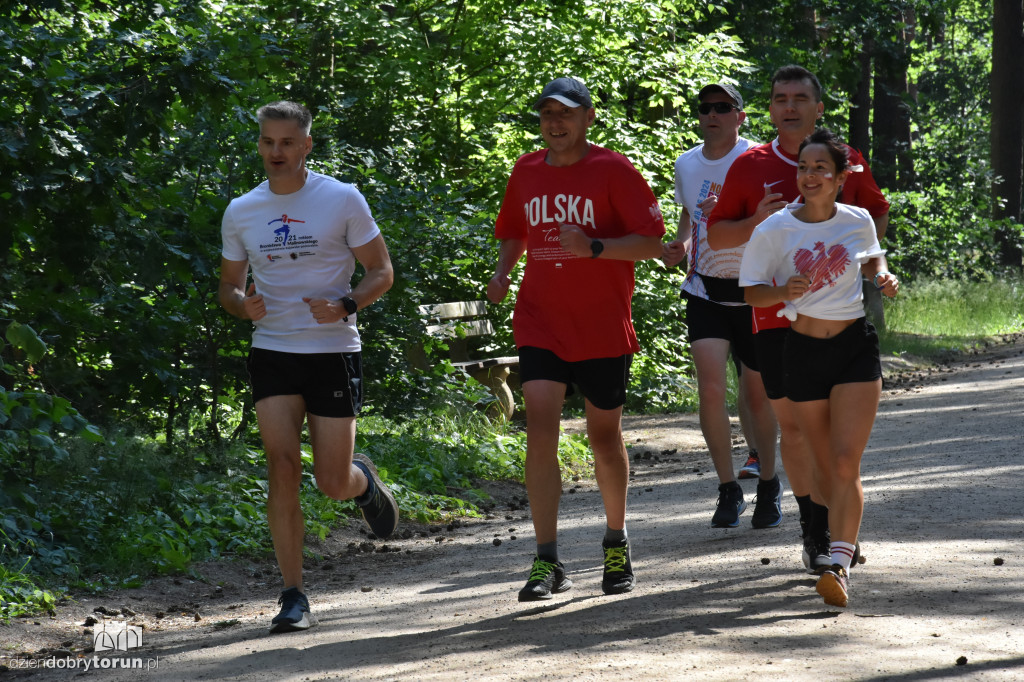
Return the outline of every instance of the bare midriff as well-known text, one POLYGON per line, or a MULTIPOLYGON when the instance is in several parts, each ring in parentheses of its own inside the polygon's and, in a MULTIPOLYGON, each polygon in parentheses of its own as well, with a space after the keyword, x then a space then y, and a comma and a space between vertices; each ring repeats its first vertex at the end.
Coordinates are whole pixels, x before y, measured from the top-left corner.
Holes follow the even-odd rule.
POLYGON ((798 315, 791 328, 796 332, 809 337, 823 339, 834 337, 840 333, 860 318, 856 318, 847 320, 830 320, 798 315))

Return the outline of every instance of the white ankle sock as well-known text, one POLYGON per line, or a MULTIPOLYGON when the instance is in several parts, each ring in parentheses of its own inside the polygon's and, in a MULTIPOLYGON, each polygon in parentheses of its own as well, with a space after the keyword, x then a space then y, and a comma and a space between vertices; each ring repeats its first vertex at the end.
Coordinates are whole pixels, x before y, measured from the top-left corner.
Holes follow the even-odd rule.
POLYGON ((831 545, 832 563, 840 565, 848 571, 851 566, 856 545, 839 541, 832 541, 831 545))

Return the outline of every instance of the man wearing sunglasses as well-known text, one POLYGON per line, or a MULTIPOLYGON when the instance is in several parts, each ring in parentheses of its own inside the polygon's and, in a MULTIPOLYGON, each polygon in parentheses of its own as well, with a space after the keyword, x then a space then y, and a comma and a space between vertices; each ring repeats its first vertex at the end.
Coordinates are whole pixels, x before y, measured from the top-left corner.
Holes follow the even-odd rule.
MULTIPOLYGON (((704 142, 681 155, 675 163, 675 199, 682 207, 676 240, 664 246, 663 261, 670 267, 688 258, 688 270, 680 292, 686 303, 686 317, 690 347, 696 370, 701 428, 719 480, 719 500, 711 522, 714 527, 736 527, 746 506, 733 466, 730 424, 727 403, 727 365, 731 354, 739 376, 738 406, 742 425, 751 451, 744 466, 740 469, 739 478, 774 477, 775 421, 757 372, 749 305, 745 304, 737 280, 743 248, 715 250, 708 246, 706 226, 731 164, 755 143, 738 135, 746 116, 741 95, 730 83, 710 83, 698 92, 698 122, 704 142), (760 442, 764 440, 764 462, 759 460, 760 442)), ((754 526, 763 527, 776 526, 781 518, 768 495, 755 511, 754 526)))
MULTIPOLYGON (((800 144, 813 132, 824 112, 821 83, 812 72, 798 65, 788 65, 776 70, 771 83, 769 113, 778 135, 772 142, 754 147, 740 156, 730 168, 719 200, 707 224, 708 241, 714 249, 744 248, 757 224, 789 203, 801 201, 796 179, 800 144)), ((813 488, 809 465, 811 455, 803 440, 789 401, 782 390, 783 371, 782 350, 789 324, 787 319, 776 314, 781 305, 770 308, 753 308, 756 353, 764 388, 777 418, 781 433, 780 450, 789 483, 798 504, 803 538, 803 563, 809 571, 820 574, 832 564, 826 506, 818 503, 825 501, 813 488)), ((874 180, 861 153, 847 147, 850 166, 860 170, 850 174, 841 191, 839 201, 867 209, 874 221, 877 235, 880 241, 887 227, 889 205, 874 180)), ((758 488, 759 503, 763 492, 758 488)), ((778 499, 781 504, 781 483, 778 499)))

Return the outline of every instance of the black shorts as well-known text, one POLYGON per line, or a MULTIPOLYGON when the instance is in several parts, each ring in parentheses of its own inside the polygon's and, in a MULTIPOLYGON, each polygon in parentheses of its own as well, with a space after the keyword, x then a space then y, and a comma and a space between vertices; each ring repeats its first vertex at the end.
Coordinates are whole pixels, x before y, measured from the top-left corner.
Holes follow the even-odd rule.
POLYGON ((790 329, 786 328, 774 328, 761 331, 754 335, 754 343, 757 355, 762 380, 767 397, 773 401, 787 397, 784 385, 785 371, 785 363, 784 348, 790 329))
POLYGON ((806 336, 791 330, 785 344, 785 393, 790 400, 801 402, 828 399, 832 388, 838 384, 876 381, 882 377, 879 353, 879 342, 875 327, 864 318, 860 318, 834 337, 823 339, 806 336))
POLYGON ((684 292, 683 296, 686 301, 686 322, 688 329, 688 339, 691 345, 695 341, 707 338, 723 339, 730 342, 734 356, 750 369, 758 372, 758 359, 755 351, 751 309, 748 305, 736 306, 728 306, 713 302, 684 292))
POLYGON ((356 417, 360 411, 362 400, 362 382, 361 353, 316 353, 310 354, 290 353, 257 348, 252 348, 246 361, 254 402, 258 402, 264 398, 281 395, 301 395, 306 403, 306 412, 323 417, 356 417))
POLYGON ((564 361, 552 351, 535 347, 524 346, 519 348, 521 384, 533 380, 545 380, 561 382, 567 385, 566 395, 573 394, 573 384, 579 387, 581 394, 597 408, 607 410, 615 409, 624 405, 633 354, 610 358, 601 358, 572 362, 564 361))

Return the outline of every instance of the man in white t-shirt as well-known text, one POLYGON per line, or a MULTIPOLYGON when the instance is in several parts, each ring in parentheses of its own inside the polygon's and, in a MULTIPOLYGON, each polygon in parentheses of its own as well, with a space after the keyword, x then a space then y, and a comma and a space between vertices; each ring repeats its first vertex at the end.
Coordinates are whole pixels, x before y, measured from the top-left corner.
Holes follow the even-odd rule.
POLYGON ((299 498, 302 470, 300 444, 304 422, 308 427, 317 485, 324 493, 337 500, 355 499, 372 531, 383 539, 397 528, 398 506, 368 457, 354 452, 357 416, 362 400, 361 344, 356 324, 356 311, 371 304, 390 288, 394 275, 386 245, 364 198, 355 187, 306 169, 306 158, 312 148, 310 111, 297 103, 282 101, 266 105, 256 112, 260 128, 258 146, 268 180, 229 204, 222 221, 222 256, 219 302, 232 316, 253 321, 253 341, 247 364, 258 423, 268 463, 268 522, 284 586, 279 602, 281 611, 272 621, 271 633, 303 630, 314 624, 302 583, 303 517, 299 498), (366 271, 354 290, 350 282, 358 261, 366 271), (246 286, 250 269, 253 281, 246 286))
MULTIPOLYGON (((736 527, 746 504, 733 467, 731 434, 727 403, 727 364, 732 354, 740 378, 738 408, 750 451, 738 477, 772 481, 775 475, 775 423, 756 368, 750 312, 736 283, 743 249, 714 250, 707 245, 706 224, 733 161, 755 143, 738 135, 745 116, 742 97, 733 85, 715 82, 702 88, 698 95, 698 119, 704 142, 681 155, 675 163, 675 200, 683 206, 676 240, 664 245, 663 260, 669 267, 687 258, 689 267, 680 292, 687 303, 688 338, 696 367, 701 428, 719 479, 719 498, 711 524, 716 527, 736 527)), ((754 519, 755 527, 769 527, 779 524, 773 506, 758 505, 754 519)), ((765 501, 770 502, 773 495, 764 495, 765 501)))

